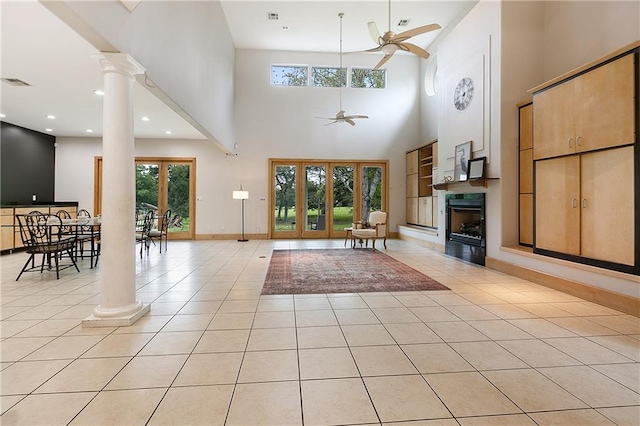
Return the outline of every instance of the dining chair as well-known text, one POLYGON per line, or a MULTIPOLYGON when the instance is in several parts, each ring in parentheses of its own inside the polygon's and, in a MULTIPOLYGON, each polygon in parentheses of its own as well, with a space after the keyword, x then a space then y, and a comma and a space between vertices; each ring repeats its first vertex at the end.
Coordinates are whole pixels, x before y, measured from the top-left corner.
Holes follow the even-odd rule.
POLYGON ((135 236, 136 244, 140 244, 140 257, 142 257, 142 253, 143 245, 145 248, 148 255, 150 245, 152 240, 149 234, 151 230, 155 215, 155 211, 150 210, 144 215, 144 220, 140 229, 136 229, 135 236))
MULTIPOLYGON (((100 229, 95 227, 93 223, 91 222, 86 224, 78 223, 76 226, 76 235, 78 239, 76 247, 76 256, 80 258, 85 258, 85 243, 90 242, 90 249, 88 257, 90 258, 91 266, 93 268, 93 259, 98 256, 98 252, 96 242, 100 237, 100 229)), ((91 219, 91 214, 85 209, 80 209, 77 213, 77 219, 91 219)))
POLYGON ((59 274, 60 270, 73 266, 80 273, 72 252, 75 246, 76 240, 75 236, 65 236, 61 234, 62 222, 58 216, 52 215, 48 215, 38 212, 33 212, 26 215, 15 215, 19 225, 20 235, 27 252, 30 256, 16 279, 17 282, 24 272, 29 272, 39 270, 44 273, 45 261, 47 261, 48 269, 51 269, 51 258, 55 261, 56 278, 59 279, 59 274), (72 263, 68 265, 60 265, 59 256, 63 251, 67 253, 72 263), (35 256, 42 255, 41 263, 39 267, 35 265, 35 256))
POLYGON ((164 238, 165 244, 165 252, 168 248, 168 229, 171 219, 171 210, 167 209, 163 214, 159 228, 150 230, 149 237, 153 240, 155 238, 159 239, 160 253, 162 253, 162 241, 164 238))

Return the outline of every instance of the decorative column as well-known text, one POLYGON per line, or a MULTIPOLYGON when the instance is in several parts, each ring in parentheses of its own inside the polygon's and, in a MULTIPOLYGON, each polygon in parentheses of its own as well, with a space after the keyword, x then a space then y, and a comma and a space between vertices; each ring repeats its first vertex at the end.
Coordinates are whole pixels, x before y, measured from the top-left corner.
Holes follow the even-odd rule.
POLYGON ((101 53, 93 55, 100 63, 104 77, 103 122, 102 216, 101 235, 101 293, 100 304, 95 309, 93 314, 82 322, 83 327, 106 327, 131 325, 150 310, 150 304, 145 305, 136 298, 135 275, 136 268, 135 229, 135 166, 133 116, 133 89, 134 75, 144 73, 145 69, 126 53, 101 53))

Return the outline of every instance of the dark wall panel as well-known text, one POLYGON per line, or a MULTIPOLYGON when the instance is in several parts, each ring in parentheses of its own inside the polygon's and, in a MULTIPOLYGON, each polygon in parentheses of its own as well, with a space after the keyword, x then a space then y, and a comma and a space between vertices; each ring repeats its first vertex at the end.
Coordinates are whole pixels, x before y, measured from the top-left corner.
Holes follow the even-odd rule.
POLYGON ((34 193, 38 203, 54 202, 55 152, 55 137, 13 125, 2 121, 0 137, 0 172, 1 188, 0 196, 2 204, 16 203, 23 204, 31 204, 34 193))

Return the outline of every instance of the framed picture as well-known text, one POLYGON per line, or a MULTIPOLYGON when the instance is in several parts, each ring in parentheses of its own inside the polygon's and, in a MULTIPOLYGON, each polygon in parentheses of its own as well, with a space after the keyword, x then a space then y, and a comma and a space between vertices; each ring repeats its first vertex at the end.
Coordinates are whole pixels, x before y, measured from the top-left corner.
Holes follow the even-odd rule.
POLYGON ((471 146, 473 142, 469 141, 462 144, 457 145, 455 148, 454 181, 462 182, 467 181, 468 175, 468 162, 471 157, 471 146))
POLYGON ((486 157, 481 157, 476 159, 470 159, 468 162, 468 168, 467 166, 468 174, 468 180, 484 179, 486 161, 486 157))

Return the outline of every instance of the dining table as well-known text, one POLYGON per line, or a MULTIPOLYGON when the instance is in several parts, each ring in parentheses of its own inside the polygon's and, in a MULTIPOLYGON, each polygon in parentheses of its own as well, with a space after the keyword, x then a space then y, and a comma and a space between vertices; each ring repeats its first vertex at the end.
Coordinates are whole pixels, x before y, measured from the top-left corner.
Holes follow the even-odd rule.
POLYGON ((59 227, 58 234, 68 234, 76 237, 76 246, 75 255, 76 259, 86 257, 82 246, 85 241, 89 241, 91 245, 88 256, 90 259, 90 268, 94 268, 94 257, 98 256, 96 249, 96 245, 100 237, 102 217, 85 217, 82 216, 69 219, 49 218, 46 223, 52 228, 59 227))

